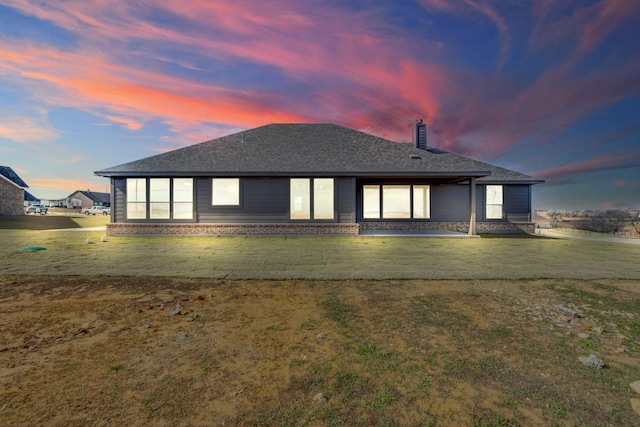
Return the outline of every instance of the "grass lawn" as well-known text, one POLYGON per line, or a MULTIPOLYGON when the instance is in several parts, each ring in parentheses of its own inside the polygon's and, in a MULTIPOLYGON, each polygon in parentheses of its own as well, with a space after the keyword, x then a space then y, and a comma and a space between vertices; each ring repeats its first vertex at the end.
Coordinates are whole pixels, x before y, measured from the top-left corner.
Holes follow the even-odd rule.
MULTIPOLYGON (((110 237, 101 243, 102 231, 48 231, 0 230, 0 274, 112 275, 201 277, 239 279, 308 279, 331 280, 354 279, 492 279, 571 278, 587 279, 602 278, 640 279, 640 245, 633 245, 550 238, 500 238, 462 239, 335 237, 110 237), (17 249, 31 245, 41 246, 48 249, 40 252, 21 252, 17 249), (92 239, 92 244, 85 243, 88 238, 92 239)), ((94 217, 85 220, 95 221, 94 217)))

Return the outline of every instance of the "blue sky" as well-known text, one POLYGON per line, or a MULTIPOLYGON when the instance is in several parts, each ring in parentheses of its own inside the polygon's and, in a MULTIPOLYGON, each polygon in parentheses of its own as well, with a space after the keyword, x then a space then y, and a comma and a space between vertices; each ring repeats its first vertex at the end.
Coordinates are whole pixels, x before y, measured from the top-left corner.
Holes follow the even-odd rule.
POLYGON ((29 185, 31 193, 43 199, 62 198, 81 188, 106 192, 108 180, 93 176, 94 171, 268 123, 281 122, 333 122, 400 142, 410 142, 412 124, 421 117, 428 123, 430 145, 545 179, 547 183, 534 187, 535 209, 585 209, 640 208, 640 2, 625 0, 405 0, 394 2, 380 0, 320 1, 276 0, 267 2, 232 0, 99 1, 95 0, 48 1, 0 0, 0 165, 12 167, 29 185))

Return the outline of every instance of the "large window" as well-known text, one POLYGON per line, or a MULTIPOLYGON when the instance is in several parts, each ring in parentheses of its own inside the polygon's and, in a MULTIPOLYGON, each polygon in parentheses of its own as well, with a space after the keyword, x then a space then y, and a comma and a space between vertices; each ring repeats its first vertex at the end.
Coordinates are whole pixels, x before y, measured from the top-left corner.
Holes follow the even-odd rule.
POLYGON ((150 192, 150 201, 149 199, 150 215, 150 219, 166 219, 170 218, 170 178, 155 178, 149 180, 150 192))
POLYGON ((380 185, 364 185, 363 188, 363 217, 370 219, 380 219, 380 185))
POLYGON ((240 206, 240 178, 212 178, 212 205, 217 206, 240 206))
POLYGON ((193 179, 189 178, 175 178, 173 181, 173 217, 176 219, 193 219, 193 179))
POLYGON ((485 215, 486 219, 503 219, 503 187, 500 185, 486 185, 486 213, 485 215))
POLYGON ((314 184, 314 219, 327 219, 332 220, 334 217, 334 180, 330 178, 328 179, 319 179, 317 178, 313 180, 314 184))
POLYGON ((290 184, 290 215, 291 219, 310 219, 310 179, 291 179, 290 184))
POLYGON ((126 187, 127 195, 126 193, 127 208, 126 210, 128 219, 146 219, 146 178, 129 178, 126 182, 126 187))
POLYGON ((313 219, 320 219, 333 220, 335 215, 334 210, 334 180, 331 178, 317 178, 313 179, 307 178, 292 178, 290 181, 290 219, 300 220, 312 219, 312 209, 313 211, 313 219))
POLYGON ((388 219, 426 219, 430 218, 430 185, 363 185, 363 219, 377 219, 381 218, 388 219))
POLYGON ((413 185, 413 218, 427 219, 430 218, 430 187, 427 185, 413 185))
POLYGON ((384 185, 382 190, 383 198, 383 218, 411 218, 411 204, 410 185, 384 185))
POLYGON ((149 219, 193 219, 193 178, 127 178, 126 185, 127 219, 147 219, 147 214, 149 219))

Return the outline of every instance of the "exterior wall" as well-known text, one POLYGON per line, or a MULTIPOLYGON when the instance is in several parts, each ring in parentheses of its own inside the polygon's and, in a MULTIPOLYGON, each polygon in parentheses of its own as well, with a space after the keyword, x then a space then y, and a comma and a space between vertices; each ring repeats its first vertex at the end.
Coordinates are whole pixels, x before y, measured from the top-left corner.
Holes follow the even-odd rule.
POLYGON ((241 178, 240 183, 240 207, 222 207, 212 206, 212 183, 210 178, 196 178, 196 222, 203 223, 285 223, 289 222, 289 179, 284 177, 272 178, 241 178))
MULTIPOLYGON (((289 217, 290 202, 289 198, 290 188, 290 181, 288 177, 242 177, 240 183, 240 206, 212 206, 212 187, 211 178, 194 178, 195 189, 194 202, 194 220, 189 222, 208 224, 261 224, 272 223, 276 224, 301 223, 355 223, 355 178, 343 177, 335 179, 335 208, 336 216, 334 221, 291 221, 289 217)), ((126 178, 112 178, 112 222, 117 223, 126 223, 126 178)), ((147 222, 152 223, 156 221, 144 220, 129 221, 133 223, 147 222)), ((186 223, 182 220, 172 222, 181 223, 186 223)))
POLYGON ((431 216, 430 221, 457 222, 469 222, 469 189, 468 185, 451 184, 452 185, 432 185, 431 190, 431 216))
POLYGON ((358 224, 345 224, 335 223, 313 224, 309 223, 301 224, 201 224, 149 223, 113 223, 107 225, 107 235, 211 235, 215 236, 246 235, 357 235, 359 229, 358 224))
MULTIPOLYGON (((358 234, 358 230, 446 230, 467 232, 469 227, 469 205, 468 184, 436 184, 423 180, 412 180, 411 183, 422 183, 431 185, 431 218, 424 220, 362 220, 362 180, 352 177, 336 178, 335 193, 336 220, 327 222, 315 221, 290 221, 289 216, 289 177, 246 177, 241 179, 241 196, 240 205, 236 207, 216 207, 211 204, 211 178, 195 178, 194 221, 161 221, 143 220, 127 221, 125 217, 126 205, 126 180, 122 178, 112 178, 112 222, 107 231, 114 234, 185 234, 228 235, 233 234, 254 235, 277 234, 358 234)), ((535 232, 534 224, 530 222, 531 206, 531 190, 529 185, 503 185, 503 206, 504 218, 500 220, 485 220, 485 185, 479 184, 477 188, 477 232, 535 232)), ((398 180, 388 180, 393 183, 402 182, 398 180)))
MULTIPOLYGON (((454 231, 467 233, 469 229, 469 222, 413 222, 409 221, 401 222, 382 222, 366 222, 360 223, 360 230, 380 230, 419 231, 423 230, 438 231, 454 231)), ((535 223, 487 222, 476 222, 477 233, 499 233, 503 232, 514 233, 523 233, 535 234, 535 223)))
MULTIPOLYGON (((94 201, 90 199, 80 192, 76 192, 69 196, 67 200, 76 199, 81 201, 81 206, 79 207, 75 207, 81 209, 90 208, 94 205, 94 201)), ((70 203, 68 207, 71 207, 70 203)))
POLYGON ((24 215, 25 212, 24 207, 24 189, 18 187, 2 177, 0 177, 0 215, 6 216, 13 215, 24 215))
MULTIPOLYGON (((513 222, 529 222, 531 218, 532 205, 531 204, 531 185, 503 185, 503 220, 486 220, 492 222, 506 221, 513 222)), ((478 221, 486 221, 485 215, 486 185, 478 185, 477 200, 477 215, 478 221)))

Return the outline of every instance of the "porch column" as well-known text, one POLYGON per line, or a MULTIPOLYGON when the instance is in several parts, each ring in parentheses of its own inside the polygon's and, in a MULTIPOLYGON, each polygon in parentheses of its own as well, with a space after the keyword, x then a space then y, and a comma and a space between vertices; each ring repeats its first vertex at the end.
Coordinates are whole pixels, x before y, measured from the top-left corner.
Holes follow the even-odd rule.
POLYGON ((469 183, 469 210, 470 214, 468 235, 476 235, 476 178, 470 178, 469 183))

